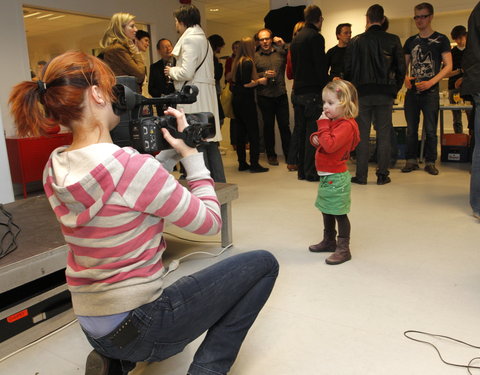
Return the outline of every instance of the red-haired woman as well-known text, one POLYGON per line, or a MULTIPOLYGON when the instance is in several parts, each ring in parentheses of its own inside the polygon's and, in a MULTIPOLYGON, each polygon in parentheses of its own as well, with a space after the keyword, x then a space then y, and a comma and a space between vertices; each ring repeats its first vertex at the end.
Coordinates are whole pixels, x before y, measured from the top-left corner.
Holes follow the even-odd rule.
POLYGON ((238 170, 243 171, 249 170, 253 173, 266 172, 270 169, 262 167, 259 163, 259 132, 257 112, 255 98, 255 87, 260 84, 264 85, 268 82, 266 77, 258 78, 254 62, 253 61, 255 53, 255 42, 251 37, 246 37, 241 39, 232 67, 232 92, 233 96, 232 101, 237 127, 236 150, 239 165, 238 170), (247 137, 250 143, 250 165, 246 161, 246 148, 245 146, 247 137))
MULTIPOLYGON (((161 260, 166 246, 162 231, 165 219, 194 233, 208 235, 217 233, 221 228, 220 208, 209 173, 204 164, 202 155, 179 139, 173 138, 166 129, 162 129, 163 135, 173 148, 159 153, 159 159, 170 169, 180 158, 186 170, 190 192, 179 184, 158 160, 129 148, 121 148, 112 143, 109 132, 120 120, 112 109, 114 74, 101 60, 80 52, 68 52, 55 58, 47 65, 42 80, 23 82, 14 87, 10 97, 11 108, 20 135, 41 134, 57 123, 72 129, 73 141, 71 145, 54 150, 44 170, 44 189, 61 226, 69 250, 66 275, 75 313, 81 326, 94 349, 87 358, 86 375, 128 374, 137 361, 160 361, 182 351, 185 346, 204 332, 208 331, 188 371, 192 375, 209 373, 226 374, 233 363, 247 332, 272 290, 278 271, 278 263, 270 253, 260 250, 233 256, 178 281, 164 289, 162 285, 166 270, 161 260)), ((170 108, 165 113, 176 117, 180 132, 188 125, 183 113, 170 108)))

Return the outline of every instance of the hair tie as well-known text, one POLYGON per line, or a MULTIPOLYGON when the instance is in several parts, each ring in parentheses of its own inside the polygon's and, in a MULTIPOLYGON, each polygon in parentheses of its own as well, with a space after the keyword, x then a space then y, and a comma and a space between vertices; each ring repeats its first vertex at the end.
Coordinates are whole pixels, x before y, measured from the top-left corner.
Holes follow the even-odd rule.
POLYGON ((40 94, 44 94, 45 93, 47 88, 47 84, 44 82, 40 80, 37 81, 38 89, 40 94))

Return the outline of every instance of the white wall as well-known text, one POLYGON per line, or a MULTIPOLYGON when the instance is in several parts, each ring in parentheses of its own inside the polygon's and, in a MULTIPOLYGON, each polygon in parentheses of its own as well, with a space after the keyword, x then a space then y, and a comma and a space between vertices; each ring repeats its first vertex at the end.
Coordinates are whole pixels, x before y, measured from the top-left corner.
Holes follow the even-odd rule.
MULTIPOLYGON (((8 157, 5 142, 3 136, 1 137, 2 141, 0 143, 0 179, 5 182, 0 184, 0 203, 6 203, 13 202, 14 198, 12 186, 8 181, 10 181, 10 177, 8 157)), ((3 135, 3 126, 1 116, 0 119, 0 129, 3 135)), ((1 109, 0 112, 1 115, 1 109)))

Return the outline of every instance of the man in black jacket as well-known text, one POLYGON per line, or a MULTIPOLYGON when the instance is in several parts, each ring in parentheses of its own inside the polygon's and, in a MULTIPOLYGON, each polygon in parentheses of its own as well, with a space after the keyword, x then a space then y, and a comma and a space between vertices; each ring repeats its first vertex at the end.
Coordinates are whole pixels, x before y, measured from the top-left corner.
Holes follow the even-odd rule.
POLYGON ((299 31, 293 40, 290 47, 291 52, 292 68, 294 82, 293 87, 292 99, 295 115, 295 124, 289 150, 287 163, 293 165, 298 164, 298 178, 302 180, 315 181, 319 180, 314 161, 315 149, 310 143, 309 138, 312 133, 317 130, 316 121, 322 113, 322 90, 328 81, 325 51, 325 41, 320 31, 323 20, 322 13, 319 7, 315 5, 310 5, 304 10, 305 20, 305 27, 299 31))
POLYGON ((153 97, 159 97, 163 94, 169 94, 175 91, 173 83, 165 74, 164 71, 166 65, 175 66, 175 60, 172 55, 173 46, 169 39, 162 38, 157 43, 157 51, 162 58, 150 66, 150 76, 148 88, 149 94, 153 97))
POLYGON ((359 96, 359 115, 356 120, 359 126, 361 140, 356 149, 357 162, 356 171, 356 176, 352 178, 352 182, 366 185, 368 176, 369 140, 371 125, 373 118, 377 137, 377 185, 383 185, 391 182, 388 169, 390 160, 391 151, 392 113, 393 101, 403 84, 406 71, 405 59, 399 37, 382 30, 382 24, 385 18, 382 5, 374 4, 367 11, 367 23, 365 32, 353 38, 347 48, 345 62, 345 77, 356 86, 359 96))

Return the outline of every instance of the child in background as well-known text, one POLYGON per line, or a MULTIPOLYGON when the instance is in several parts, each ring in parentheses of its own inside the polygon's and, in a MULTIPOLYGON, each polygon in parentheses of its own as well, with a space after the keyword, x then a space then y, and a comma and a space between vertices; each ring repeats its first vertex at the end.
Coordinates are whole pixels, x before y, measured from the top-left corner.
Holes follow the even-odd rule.
POLYGON ((350 209, 351 176, 347 169, 346 163, 349 158, 350 153, 360 141, 358 126, 354 119, 358 113, 358 97, 356 89, 350 82, 342 80, 335 80, 327 84, 322 92, 323 106, 323 113, 317 122, 318 131, 313 133, 310 138, 311 144, 316 148, 315 159, 316 169, 320 178, 320 182, 315 206, 322 212, 324 224, 324 238, 320 243, 310 246, 309 250, 313 252, 335 252, 326 259, 326 263, 332 265, 340 264, 351 259, 351 255, 349 247, 350 233, 350 223, 347 215, 350 209), (338 241, 336 237, 337 233, 334 226, 338 222, 338 241))

